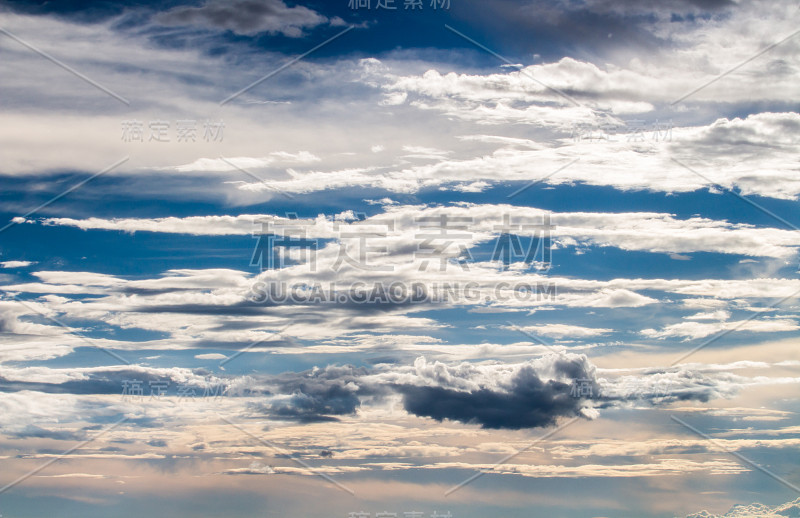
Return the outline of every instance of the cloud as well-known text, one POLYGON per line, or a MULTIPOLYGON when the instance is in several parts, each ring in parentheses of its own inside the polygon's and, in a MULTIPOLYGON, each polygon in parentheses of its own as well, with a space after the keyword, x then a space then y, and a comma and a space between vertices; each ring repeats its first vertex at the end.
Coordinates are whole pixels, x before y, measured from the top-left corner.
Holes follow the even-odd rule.
POLYGON ((729 311, 721 310, 710 312, 704 312, 689 316, 686 317, 687 320, 727 320, 731 316, 729 311))
MULTIPOLYGON (((289 7, 281 0, 210 0, 198 7, 180 6, 158 14, 155 19, 164 25, 191 25, 230 30, 238 34, 254 35, 263 32, 282 35, 295 38, 303 36, 303 31, 328 23, 329 19, 313 10, 301 5, 289 7)), ((342 24, 339 19, 330 23, 342 24)))
POLYGON ((800 497, 796 500, 775 506, 770 506, 758 503, 749 504, 737 504, 731 507, 729 511, 721 515, 714 514, 704 510, 693 514, 687 515, 686 518, 757 518, 783 518, 800 514, 800 497))
POLYGON ((0 267, 5 268, 24 268, 36 263, 35 261, 0 261, 0 267))
POLYGON ((797 321, 789 319, 773 319, 769 320, 730 321, 726 322, 683 322, 669 325, 660 330, 646 329, 641 332, 645 336, 662 339, 672 337, 686 337, 686 341, 701 338, 724 331, 757 332, 764 332, 768 333, 794 331, 800 329, 797 321))
POLYGON ((232 468, 224 471, 223 474, 230 475, 263 475, 276 473, 273 467, 269 465, 260 463, 257 461, 252 461, 248 467, 244 468, 232 468))
POLYGON ((35 425, 28 425, 20 431, 6 430, 5 433, 11 436, 19 439, 32 438, 43 438, 70 441, 79 441, 85 439, 85 434, 67 430, 48 430, 35 425))
POLYGON ((656 299, 625 289, 604 289, 597 293, 589 296, 587 300, 580 304, 590 307, 608 307, 612 308, 621 307, 637 307, 646 305, 656 303, 656 299))
MULTIPOLYGON (((88 251, 36 272, 4 270, 2 291, 71 326, 66 330, 12 300, 0 300, 0 429, 28 434, 19 449, 32 450, 71 425, 98 433, 121 414, 137 417, 107 436, 121 448, 82 447, 68 471, 93 473, 79 458, 96 454, 108 471, 126 474, 126 492, 156 501, 152 492, 184 495, 210 474, 253 474, 236 479, 237 492, 263 482, 273 450, 226 426, 203 401, 177 399, 175 385, 202 388, 210 373, 202 369, 80 367, 83 359, 102 366, 76 332, 134 362, 171 361, 205 365, 265 338, 213 380, 242 389, 216 409, 265 439, 319 465, 322 472, 353 473, 353 484, 379 483, 376 496, 417 494, 395 477, 414 477, 413 457, 438 481, 471 469, 489 470, 497 459, 524 446, 536 428, 602 412, 606 419, 559 434, 547 448, 496 469, 503 483, 519 476, 556 477, 622 477, 662 476, 653 487, 682 485, 681 472, 719 487, 747 470, 687 431, 660 426, 661 407, 678 402, 705 412, 699 425, 713 434, 744 433, 748 441, 724 441, 731 451, 797 450, 796 429, 774 442, 754 412, 710 410, 707 402, 743 393, 736 406, 775 406, 798 386, 794 364, 696 364, 621 370, 636 365, 667 365, 675 357, 674 336, 693 336, 717 329, 750 305, 767 305, 800 289, 785 267, 762 273, 734 266, 743 255, 770 264, 796 263, 799 235, 753 213, 736 199, 701 192, 691 196, 620 195, 588 200, 564 196, 570 184, 679 193, 710 189, 712 183, 672 162, 675 157, 727 188, 788 200, 800 194, 797 176, 796 37, 675 108, 674 142, 577 142, 569 132, 576 125, 664 117, 663 104, 796 29, 779 0, 768 9, 700 0, 560 2, 502 0, 470 13, 486 19, 462 29, 482 41, 486 25, 508 23, 506 36, 557 54, 563 49, 530 27, 552 24, 577 44, 632 38, 640 42, 669 42, 660 49, 633 45, 607 61, 584 54, 525 67, 529 53, 506 54, 523 63, 523 72, 483 68, 467 54, 478 51, 456 38, 456 48, 390 51, 383 72, 370 75, 337 45, 323 59, 303 60, 219 111, 219 101, 310 45, 288 38, 328 31, 340 21, 322 16, 323 3, 194 0, 155 17, 169 26, 156 27, 134 1, 124 19, 72 25, 60 17, 0 15, 1 25, 133 101, 129 109, 7 38, 0 40, 7 69, 1 96, 7 105, 0 161, 12 187, 45 200, 77 181, 128 154, 132 162, 71 194, 39 216, 46 226, 20 225, 14 232, 44 234, 46 243, 86 242, 88 251), (565 259, 547 273, 479 259, 468 271, 420 272, 413 261, 417 217, 474 217, 474 233, 464 244, 478 255, 492 246, 503 212, 522 225, 540 223, 543 209, 492 203, 579 157, 579 161, 542 182, 567 207, 552 215, 554 252, 565 259), (480 286, 480 301, 433 304, 256 304, 247 298, 255 281, 315 284, 333 278, 347 282, 473 282, 480 286), (285 217, 247 213, 283 210, 274 188, 309 194, 292 202, 321 246, 317 271, 302 259, 273 272, 247 268, 255 217, 285 224, 285 217), (355 213, 362 197, 374 198, 370 219, 397 218, 394 232, 376 243, 375 263, 395 269, 386 273, 330 268, 337 256, 337 230, 357 230, 355 213), (128 143, 119 138, 122 119, 201 119, 225 117, 225 142, 128 143), (170 381, 170 394, 132 411, 119 394, 129 379, 170 381), (559 296, 550 300, 501 300, 490 288, 501 282, 558 284, 559 296), (566 341, 559 356, 496 323, 505 321, 503 310, 533 333, 566 341), (152 255, 154 242, 168 245, 171 259, 196 269, 160 269, 165 254, 152 255), (527 77, 527 73, 563 89, 585 106, 577 108, 527 77), (445 206, 403 205, 429 199, 443 203, 480 198, 487 203, 445 206), (182 242, 231 252, 186 254, 182 242), (675 210, 647 208, 643 198, 675 203, 675 210), (573 397, 574 384, 585 377, 592 394, 573 397), (379 472, 403 468, 388 484, 379 472), (218 157, 265 179, 262 184, 218 157), (128 262, 127 248, 148 256, 128 262), (752 430, 730 430, 733 418, 752 430), (112 235, 119 232, 159 232, 155 235, 112 235), (504 446, 499 455, 481 440, 504 446), (425 63, 433 54, 449 63, 425 63)), ((791 301, 762 321, 797 328, 791 301)), ((272 479, 278 499, 293 500, 299 477, 272 479)), ((9 481, 29 471, 31 459, 5 459, 9 481)), ((743 352, 722 347, 693 357, 722 362, 743 352)), ((6 213, 19 215, 30 196, 6 195, 6 213)), ((444 501, 436 484, 427 484, 431 504, 444 501)), ((74 494, 95 498, 88 477, 74 494)), ((33 487, 70 481, 30 478, 33 487)), ((523 206, 538 198, 530 191, 513 202, 523 206)), ((36 258, 4 250, 4 259, 36 258)), ((765 200, 778 213, 788 202, 765 200)))
POLYGON ((508 428, 512 429, 542 427, 555 425, 557 417, 581 415, 575 401, 569 395, 570 385, 553 381, 543 382, 531 371, 523 371, 515 378, 510 393, 499 393, 484 389, 469 393, 456 391, 440 387, 422 387, 408 386, 399 388, 404 397, 403 402, 406 411, 419 416, 430 417, 439 421, 446 419, 459 421, 469 424, 479 424, 485 428, 508 428))
POLYGON ((571 393, 574 380, 593 378, 593 368, 585 357, 576 355, 564 356, 549 355, 544 359, 523 364, 510 370, 500 367, 495 370, 490 366, 478 371, 465 364, 452 368, 437 362, 430 366, 422 357, 415 362, 416 383, 397 383, 394 388, 403 395, 403 403, 405 410, 418 416, 430 417, 438 421, 449 419, 488 428, 520 429, 553 426, 559 417, 586 416, 592 415, 583 399, 574 397, 571 393), (492 379, 484 379, 491 375, 492 379))
MULTIPOLYGON (((461 307, 477 310, 523 311, 541 308, 605 308, 640 307, 659 303, 659 292, 689 299, 688 304, 706 310, 723 310, 729 307, 764 303, 762 299, 788 297, 800 290, 800 281, 793 279, 627 279, 598 280, 503 270, 490 263, 473 264, 468 271, 450 271, 448 281, 471 286, 464 294, 475 292, 473 296, 438 302, 319 303, 288 300, 261 303, 252 299, 254 283, 273 284, 320 286, 320 290, 336 289, 338 294, 355 282, 365 282, 362 269, 340 268, 335 289, 325 283, 337 251, 325 248, 314 271, 304 264, 253 274, 227 269, 170 270, 157 277, 128 279, 88 272, 35 271, 41 282, 1 286, 4 292, 42 294, 26 302, 38 311, 71 322, 160 332, 164 337, 143 341, 99 337, 92 339, 97 346, 122 352, 129 350, 238 349, 258 341, 254 350, 283 354, 321 353, 328 354, 371 349, 395 353, 418 354, 428 350, 443 354, 460 354, 471 359, 481 354, 520 355, 541 352, 538 344, 529 343, 444 346, 430 335, 448 324, 420 311, 461 307), (528 287, 546 283, 559 287, 557 296, 530 297, 499 289, 500 284, 528 287), (296 324, 277 337, 272 335, 289 324, 296 324), (296 340, 314 342, 300 345, 296 340), (383 339, 374 333, 387 333, 383 339)), ((87 344, 59 326, 38 322, 37 311, 12 301, 0 301, 0 324, 8 333, 6 340, 26 347, 8 347, 0 351, 2 359, 51 358, 87 344)), ((411 263, 402 267, 395 263, 411 259, 409 249, 392 259, 397 267, 392 271, 374 274, 370 278, 384 287, 396 282, 417 283, 431 291, 441 279, 437 272, 421 272, 411 263)), ((647 328, 645 336, 658 339, 670 336, 698 336, 719 328, 705 316, 659 330, 647 328)), ((797 324, 787 318, 748 324, 764 331, 791 330, 797 324)), ((554 327, 544 327, 545 331, 559 331, 554 327)))
POLYGON ((223 354, 217 353, 209 353, 205 354, 198 354, 194 356, 196 359, 207 360, 223 360, 227 358, 227 356, 223 354))
MULTIPOLYGON (((674 253, 710 252, 763 257, 788 258, 794 256, 800 243, 800 232, 699 217, 680 219, 671 214, 650 212, 608 213, 596 212, 552 212, 532 207, 520 207, 502 204, 470 204, 463 206, 423 206, 386 204, 383 212, 352 225, 383 224, 387 241, 413 241, 418 228, 417 219, 431 216, 467 218, 469 234, 464 243, 471 246, 500 236, 499 225, 506 214, 513 227, 506 232, 514 235, 535 236, 536 228, 541 228, 545 217, 549 217, 551 227, 548 231, 557 246, 611 246, 630 251, 646 251, 656 253, 674 253), (386 221, 392 221, 392 229, 386 229, 386 221), (532 230, 523 230, 527 224, 532 230)), ((290 220, 283 216, 266 214, 242 214, 234 216, 225 215, 155 218, 85 219, 63 218, 48 218, 40 221, 43 225, 66 226, 89 230, 116 230, 128 232, 144 231, 196 235, 252 235, 259 232, 258 222, 275 229, 301 223, 308 238, 335 239, 344 233, 341 221, 335 224, 332 217, 320 214, 315 218, 290 220)))
POLYGON ((581 326, 564 324, 544 324, 542 325, 525 326, 518 328, 510 328, 513 329, 520 329, 526 332, 538 335, 557 338, 583 338, 597 336, 613 332, 613 329, 599 328, 590 328, 581 326))
POLYGON ((281 152, 274 152, 267 156, 263 157, 233 157, 212 159, 210 158, 200 158, 191 163, 175 166, 166 167, 165 170, 173 170, 179 172, 222 172, 239 171, 243 169, 265 168, 274 164, 308 164, 321 161, 320 158, 306 151, 301 151, 297 153, 281 152))
POLYGON ((403 396, 403 407, 411 414, 440 421, 451 420, 493 429, 516 429, 553 426, 559 418, 574 416, 593 418, 599 415, 599 409, 637 406, 654 407, 681 401, 708 401, 735 396, 741 389, 750 386, 797 384, 798 378, 767 378, 760 376, 752 378, 731 374, 730 370, 770 366, 765 365, 682 365, 673 367, 640 369, 636 374, 624 375, 604 369, 597 369, 586 356, 568 352, 555 353, 549 352, 537 358, 520 363, 498 363, 494 362, 449 364, 437 361, 429 362, 423 357, 417 358, 412 366, 399 366, 375 371, 361 378, 359 385, 388 386, 403 396))
POLYGON ((492 16, 485 16, 481 10, 480 0, 464 0, 469 9, 460 10, 469 27, 480 27, 483 34, 489 34, 498 51, 509 56, 529 56, 535 52, 548 56, 559 56, 567 54, 592 56, 598 61, 621 61, 630 55, 632 49, 649 54, 653 60, 663 59, 658 50, 670 49, 675 43, 669 35, 679 30, 669 25, 678 25, 685 39, 697 37, 693 34, 702 29, 711 31, 714 26, 740 13, 744 9, 731 0, 679 0, 630 2, 611 0, 583 2, 536 0, 498 0, 492 3, 492 16))
POLYGON ((303 372, 288 372, 260 381, 270 392, 269 402, 251 405, 259 412, 266 413, 275 419, 307 423, 335 421, 342 416, 354 416, 366 403, 368 411, 394 394, 401 396, 404 409, 412 415, 479 425, 488 429, 516 429, 554 426, 559 418, 575 416, 593 418, 598 415, 598 409, 642 404, 656 406, 678 401, 706 401, 734 396, 743 386, 797 382, 793 380, 750 379, 725 372, 734 366, 686 365, 661 369, 648 369, 632 375, 599 378, 596 369, 584 355, 550 352, 536 359, 520 363, 499 363, 495 362, 450 364, 418 357, 412 365, 384 365, 372 368, 332 365, 303 372))
POLYGON ((14 392, 28 390, 52 394, 87 394, 102 395, 112 394, 121 395, 130 388, 132 381, 138 381, 146 395, 150 393, 150 383, 164 382, 168 384, 167 393, 174 394, 177 387, 184 386, 202 390, 210 384, 227 384, 223 380, 200 369, 194 370, 176 367, 166 368, 156 368, 137 365, 122 366, 89 367, 66 369, 43 367, 23 367, 19 368, 0 366, 0 391, 14 392))
POLYGON ((270 407, 271 414, 278 418, 294 420, 306 423, 324 421, 336 421, 335 415, 354 414, 359 405, 359 399, 349 389, 338 385, 330 385, 323 390, 302 388, 297 390, 289 399, 278 403, 273 403, 270 407))
MULTIPOLYGON (((473 120, 482 122, 494 115, 524 118, 531 124, 552 124, 564 108, 574 108, 569 101, 544 84, 565 93, 585 106, 603 112, 650 104, 653 110, 684 95, 754 55, 768 45, 794 33, 797 6, 789 0, 773 1, 767 11, 750 4, 729 1, 603 2, 564 2, 500 0, 492 4, 492 17, 485 17, 474 0, 474 8, 464 13, 491 35, 495 45, 520 48, 521 55, 547 48, 550 61, 501 74, 441 73, 434 69, 423 75, 400 76, 386 88, 394 94, 406 92, 423 107, 448 110, 448 114, 459 115, 470 113, 473 120), (537 123, 534 118, 537 111, 544 116, 537 123), (562 109, 549 109, 548 101, 562 109)), ((690 101, 705 112, 707 103, 749 103, 757 99, 790 101, 792 82, 799 72, 796 63, 797 41, 790 41, 740 71, 735 79, 730 78, 695 92, 690 101), (759 81, 767 73, 780 84, 775 90, 759 81)), ((717 113, 724 108, 717 105, 713 111, 717 113)))
POLYGON ((375 389, 369 389, 360 385, 359 378, 367 373, 366 369, 349 366, 336 366, 330 365, 323 369, 318 368, 302 373, 286 373, 271 381, 280 393, 289 395, 266 405, 267 411, 274 417, 280 419, 294 420, 305 423, 337 420, 336 416, 355 414, 361 403, 359 396, 375 393, 375 389))

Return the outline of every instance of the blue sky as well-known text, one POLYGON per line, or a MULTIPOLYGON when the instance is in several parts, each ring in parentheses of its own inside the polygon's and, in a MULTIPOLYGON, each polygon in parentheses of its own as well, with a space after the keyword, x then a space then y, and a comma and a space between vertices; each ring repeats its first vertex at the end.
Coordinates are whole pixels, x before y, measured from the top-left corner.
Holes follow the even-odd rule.
POLYGON ((220 516, 585 517, 794 516, 800 510, 798 321, 800 221, 797 4, 706 0, 555 2, 533 0, 393 2, 308 2, 273 0, 203 0, 194 2, 0 2, 0 90, 4 123, 0 128, 0 503, 2 516, 220 516))

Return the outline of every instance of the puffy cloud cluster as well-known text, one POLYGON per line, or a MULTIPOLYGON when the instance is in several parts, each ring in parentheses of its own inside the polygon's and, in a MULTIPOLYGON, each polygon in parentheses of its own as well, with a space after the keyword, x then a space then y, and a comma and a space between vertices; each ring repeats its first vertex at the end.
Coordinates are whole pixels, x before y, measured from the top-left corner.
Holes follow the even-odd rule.
POLYGON ((301 373, 285 373, 270 381, 276 392, 283 395, 266 405, 265 409, 276 418, 309 422, 336 420, 336 416, 354 414, 361 404, 360 396, 364 397, 380 391, 376 389, 363 386, 360 380, 368 371, 364 368, 355 368, 351 366, 336 366, 330 365, 322 369, 316 368, 310 371, 301 373))
POLYGON ((415 362, 414 373, 417 378, 410 383, 399 384, 395 387, 403 396, 404 407, 410 413, 439 420, 447 419, 480 425, 485 428, 505 428, 514 429, 553 426, 559 417, 587 416, 594 415, 585 406, 585 401, 571 393, 576 380, 589 378, 593 373, 586 357, 571 356, 561 357, 553 355, 512 367, 500 366, 473 367, 462 365, 452 369, 438 362, 430 366, 422 359, 415 362))

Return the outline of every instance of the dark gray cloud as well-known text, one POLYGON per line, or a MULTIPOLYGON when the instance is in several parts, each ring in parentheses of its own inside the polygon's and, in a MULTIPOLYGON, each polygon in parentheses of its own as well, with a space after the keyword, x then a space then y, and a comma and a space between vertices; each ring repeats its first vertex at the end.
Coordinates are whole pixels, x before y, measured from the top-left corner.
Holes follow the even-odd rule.
POLYGON ((210 0, 200 7, 181 6, 160 14, 155 18, 158 22, 167 25, 197 25, 230 30, 236 33, 250 35, 264 32, 272 34, 282 34, 289 37, 300 37, 305 29, 312 28, 329 22, 328 18, 304 6, 289 7, 282 0, 210 0))
POLYGON ((382 392, 361 382, 361 378, 367 374, 369 370, 348 365, 342 366, 331 365, 323 369, 318 369, 297 373, 284 373, 270 381, 278 394, 290 395, 290 397, 268 405, 264 410, 277 418, 309 422, 338 420, 335 416, 354 414, 361 405, 361 397, 376 395, 382 392))
MULTIPOLYGON (((440 421, 447 419, 473 424, 480 424, 483 428, 514 429, 553 426, 559 417, 581 416, 587 400, 572 395, 574 383, 555 380, 543 380, 531 366, 525 366, 513 377, 507 390, 498 390, 486 388, 470 391, 457 390, 439 386, 421 386, 407 385, 396 387, 403 396, 404 408, 409 412, 418 416, 430 417, 440 421)), ((573 379, 591 379, 591 373, 585 368, 585 364, 564 361, 556 364, 556 371, 573 379)))
POLYGON ((49 430, 33 425, 28 425, 20 431, 8 431, 4 433, 10 437, 19 438, 45 438, 50 439, 76 441, 85 440, 85 433, 67 430, 49 430))
POLYGON ((90 380, 70 381, 63 383, 49 383, 14 381, 10 381, 0 377, 0 392, 17 392, 27 390, 46 393, 71 394, 120 394, 122 391, 122 385, 121 381, 117 383, 106 380, 90 380))
MULTIPOLYGON (((424 300, 417 302, 409 299, 398 302, 382 299, 360 301, 359 296, 364 297, 363 293, 351 293, 344 302, 337 300, 329 302, 294 301, 289 297, 280 302, 269 300, 263 302, 259 301, 245 300, 227 305, 209 304, 190 304, 150 305, 134 306, 130 308, 130 312, 145 313, 166 313, 219 316, 258 316, 279 315, 274 309, 284 306, 293 306, 304 312, 293 317, 294 322, 313 324, 323 322, 330 309, 353 311, 363 314, 384 314, 413 306, 418 308, 422 303, 431 304, 432 308, 435 304, 424 300)), ((185 291, 181 289, 175 290, 161 290, 162 294, 185 291)), ((127 290, 118 290, 126 294, 127 290)), ((358 329, 356 324, 351 328, 358 329)), ((222 322, 220 326, 228 325, 222 322)))
POLYGON ((277 417, 306 422, 328 421, 337 420, 334 416, 339 415, 354 414, 360 403, 359 398, 352 392, 342 386, 332 385, 324 388, 314 387, 304 387, 291 396, 290 401, 273 404, 270 409, 272 414, 277 417))
MULTIPOLYGON (((164 395, 174 395, 179 385, 186 385, 201 391, 205 388, 204 382, 197 380, 185 381, 178 377, 178 373, 167 369, 157 369, 140 366, 131 366, 123 369, 85 371, 85 378, 60 382, 37 382, 31 381, 9 380, 0 375, 0 392, 16 392, 27 390, 48 393, 85 395, 90 394, 122 394, 135 381, 140 382, 144 395, 151 395, 151 383, 154 387, 159 383, 166 383, 164 395)), ((195 369, 190 372, 203 376, 208 373, 203 369, 195 369)))
POLYGON ((109 452, 116 453, 126 451, 122 448, 110 446, 107 447, 99 448, 98 451, 103 452, 109 452))
POLYGON ((494 429, 515 429, 554 426, 559 418, 576 416, 593 417, 599 409, 644 406, 659 406, 678 401, 706 401, 731 397, 751 381, 747 378, 723 372, 711 375, 683 367, 653 369, 633 375, 616 376, 612 379, 598 378, 595 367, 584 354, 551 354, 517 365, 463 363, 459 365, 446 365, 440 362, 428 363, 422 357, 416 360, 413 367, 393 367, 374 375, 372 379, 386 380, 393 390, 402 395, 405 410, 412 414, 441 421, 447 419, 494 429))

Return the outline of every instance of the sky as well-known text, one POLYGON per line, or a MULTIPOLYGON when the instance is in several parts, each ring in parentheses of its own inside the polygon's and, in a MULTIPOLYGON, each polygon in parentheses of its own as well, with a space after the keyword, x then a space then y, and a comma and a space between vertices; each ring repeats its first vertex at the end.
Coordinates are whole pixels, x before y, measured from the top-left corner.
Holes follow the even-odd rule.
POLYGON ((1 1, 0 6, 0 428, 0 515, 7 518, 156 516, 226 518, 737 517, 800 516, 800 160, 800 8, 795 1, 673 0, 371 0, 1 1))

